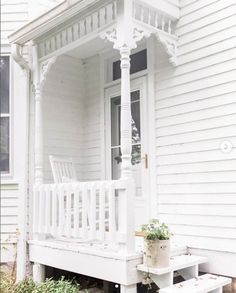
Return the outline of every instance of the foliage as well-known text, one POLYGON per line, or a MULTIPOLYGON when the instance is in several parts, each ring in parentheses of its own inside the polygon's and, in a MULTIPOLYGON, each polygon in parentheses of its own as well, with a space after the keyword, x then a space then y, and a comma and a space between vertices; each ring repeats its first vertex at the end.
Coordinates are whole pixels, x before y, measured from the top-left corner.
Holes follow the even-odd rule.
POLYGON ((30 278, 18 283, 14 284, 14 282, 11 277, 8 276, 4 274, 1 274, 0 283, 0 292, 3 293, 79 293, 81 292, 79 286, 79 284, 73 281, 69 281, 64 279, 64 277, 57 281, 56 280, 48 279, 44 282, 39 284, 34 283, 34 281, 30 278))
POLYGON ((3 293, 12 293, 13 291, 14 284, 14 280, 9 276, 5 274, 1 273, 0 278, 0 292, 3 293))
POLYGON ((146 240, 157 240, 155 239, 162 240, 166 240, 170 239, 171 233, 168 226, 164 223, 160 223, 158 219, 151 219, 148 224, 146 224, 142 225, 141 230, 142 228, 142 232, 144 232, 144 236, 146 240))
POLYGON ((34 283, 32 279, 28 278, 30 279, 27 279, 21 282, 17 283, 14 287, 13 292, 16 293, 30 293, 34 292, 35 287, 36 289, 36 284, 34 283))

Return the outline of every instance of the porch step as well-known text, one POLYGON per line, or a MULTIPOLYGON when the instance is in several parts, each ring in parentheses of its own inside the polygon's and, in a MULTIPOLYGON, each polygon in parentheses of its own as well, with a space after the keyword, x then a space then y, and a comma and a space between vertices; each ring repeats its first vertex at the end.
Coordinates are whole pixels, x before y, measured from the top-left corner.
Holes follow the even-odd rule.
POLYGON ((167 287, 160 290, 160 293, 205 293, 210 292, 219 293, 223 292, 222 290, 223 286, 227 285, 231 283, 231 279, 225 277, 208 274, 206 274, 201 276, 167 287))
POLYGON ((137 269, 140 271, 148 273, 155 275, 161 275, 184 269, 196 266, 196 270, 199 264, 205 263, 207 262, 207 258, 205 257, 193 255, 181 255, 177 256, 171 257, 170 264, 170 266, 161 268, 153 268, 145 266, 144 264, 138 265, 137 269))

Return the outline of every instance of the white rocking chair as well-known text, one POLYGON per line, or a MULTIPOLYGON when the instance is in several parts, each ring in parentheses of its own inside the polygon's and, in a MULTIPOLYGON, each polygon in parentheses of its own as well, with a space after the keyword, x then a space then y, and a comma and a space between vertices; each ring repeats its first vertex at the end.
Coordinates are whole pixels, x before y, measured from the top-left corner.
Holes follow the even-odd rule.
POLYGON ((72 158, 63 157, 59 157, 50 155, 49 158, 51 166, 54 182, 55 183, 65 183, 78 181, 77 179, 75 167, 73 162, 72 158))

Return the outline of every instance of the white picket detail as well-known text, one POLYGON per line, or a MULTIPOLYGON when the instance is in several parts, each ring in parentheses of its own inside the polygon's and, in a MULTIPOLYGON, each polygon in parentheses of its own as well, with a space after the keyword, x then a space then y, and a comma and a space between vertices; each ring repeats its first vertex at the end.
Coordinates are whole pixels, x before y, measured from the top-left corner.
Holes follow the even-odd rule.
POLYGON ((130 224, 133 218, 132 209, 128 210, 128 204, 131 204, 132 181, 126 180, 98 181, 94 182, 78 182, 49 184, 35 185, 33 199, 33 232, 35 237, 51 238, 60 240, 65 239, 76 239, 84 241, 102 243, 112 247, 115 245, 124 247, 125 243, 130 241, 130 238, 134 238, 134 226, 130 228, 130 224), (122 211, 129 211, 129 216, 127 212, 125 217, 122 216, 122 211))
POLYGON ((169 34, 174 34, 174 25, 173 19, 166 14, 163 14, 163 12, 147 5, 144 1, 138 1, 134 2, 133 14, 133 18, 138 21, 139 21, 144 24, 148 25, 156 29, 160 30, 169 34))
POLYGON ((96 8, 96 10, 84 15, 78 16, 74 22, 66 26, 55 31, 54 34, 41 41, 39 45, 39 58, 42 58, 66 46, 87 36, 92 33, 97 33, 99 29, 104 28, 108 25, 110 25, 114 23, 116 19, 117 15, 117 0, 114 0, 100 7, 96 8))

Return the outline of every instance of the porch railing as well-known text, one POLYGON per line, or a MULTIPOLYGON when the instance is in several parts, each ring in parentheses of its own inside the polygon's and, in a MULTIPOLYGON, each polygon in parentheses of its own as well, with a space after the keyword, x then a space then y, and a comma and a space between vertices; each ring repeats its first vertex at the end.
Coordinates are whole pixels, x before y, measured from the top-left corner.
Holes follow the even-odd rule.
POLYGON ((128 180, 113 180, 111 181, 80 182, 57 184, 49 184, 35 185, 33 199, 33 232, 35 237, 51 237, 55 239, 60 239, 90 241, 101 243, 105 243, 113 247, 116 245, 120 246, 125 245, 130 241, 132 226, 134 216, 132 207, 129 212, 129 201, 132 200, 132 183, 128 180))

